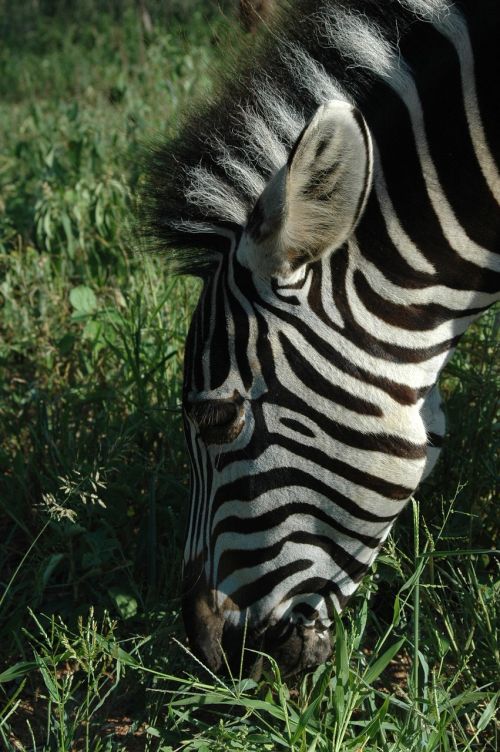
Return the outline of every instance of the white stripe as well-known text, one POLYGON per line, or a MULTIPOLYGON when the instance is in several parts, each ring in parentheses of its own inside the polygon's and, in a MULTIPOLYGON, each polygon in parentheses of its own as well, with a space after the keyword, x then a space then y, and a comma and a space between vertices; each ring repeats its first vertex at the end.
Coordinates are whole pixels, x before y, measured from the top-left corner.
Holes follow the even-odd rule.
MULTIPOLYGON (((356 367, 364 370, 376 377, 386 379, 396 384, 413 389, 421 389, 432 385, 446 360, 447 353, 440 353, 434 357, 420 363, 398 363, 376 357, 359 347, 348 338, 330 328, 318 319, 315 334, 328 346, 332 346, 356 367)), ((283 332, 294 344, 299 351, 309 353, 315 358, 320 357, 317 353, 293 326, 279 319, 270 312, 260 309, 266 313, 269 327, 271 332, 271 341, 274 349, 278 333, 283 332)), ((342 380, 333 383, 343 384, 349 375, 342 372, 342 380)), ((356 380, 356 394, 359 390, 360 381, 356 380)), ((277 303, 275 307, 284 308, 283 304, 277 303)), ((326 374, 329 369, 320 371, 326 374)))
POLYGON ((378 317, 367 309, 358 295, 353 282, 353 275, 354 269, 351 263, 347 272, 346 289, 349 304, 355 320, 366 332, 384 342, 407 348, 410 342, 413 349, 426 348, 439 345, 463 333, 476 318, 475 314, 450 320, 426 329, 416 330, 408 330, 401 326, 390 324, 378 317))
MULTIPOLYGON (((323 397, 315 391, 313 382, 312 387, 299 379, 288 365, 281 346, 276 342, 275 359, 278 364, 277 375, 279 381, 293 394, 300 395, 304 402, 314 406, 318 412, 329 417, 344 426, 367 433, 390 433, 417 444, 425 444, 425 433, 420 418, 418 405, 404 406, 395 403, 385 392, 359 381, 340 371, 306 345, 302 346, 302 342, 296 340, 295 344, 305 358, 321 376, 334 386, 339 385, 348 393, 370 402, 382 412, 381 416, 363 414, 323 397)), ((304 416, 293 416, 283 409, 275 408, 277 417, 295 417, 308 426, 308 419, 304 416)), ((274 428, 279 434, 285 427, 278 425, 274 428)), ((311 430, 316 431, 315 423, 311 422, 311 430)))
MULTIPOLYGON (((474 70, 474 59, 469 34, 465 21, 454 9, 450 14, 436 22, 436 27, 455 47, 460 63, 462 89, 468 126, 475 153, 484 177, 495 199, 500 203, 500 176, 497 166, 489 148, 485 134, 478 103, 474 70)), ((492 91, 489 96, 495 96, 492 91)))
POLYGON ((366 22, 361 16, 335 8, 324 20, 326 34, 344 55, 362 67, 366 67, 381 76, 401 98, 408 111, 421 168, 428 196, 442 228, 443 233, 452 249, 461 257, 479 266, 500 270, 500 259, 498 255, 484 248, 470 239, 458 221, 440 183, 438 174, 431 158, 425 132, 423 112, 415 83, 405 63, 382 35, 377 26, 366 22))
MULTIPOLYGON (((314 438, 303 435, 298 436, 294 431, 279 422, 281 410, 273 406, 264 405, 263 410, 268 430, 301 443, 302 447, 321 448, 327 448, 328 459, 337 460, 380 481, 404 486, 412 489, 416 488, 421 478, 426 458, 412 459, 396 456, 380 451, 354 447, 347 443, 333 438, 327 433, 320 429, 313 420, 301 415, 295 415, 295 418, 309 428, 314 434, 314 438)), ((423 447, 426 443, 426 435, 420 415, 415 413, 417 427, 409 426, 409 433, 420 433, 421 439, 418 445, 423 447)), ((361 426, 362 420, 358 424, 358 429, 362 435, 366 433, 361 426)), ((318 468, 318 472, 322 472, 324 468, 318 468)), ((407 441, 412 441, 408 436, 407 441)))
MULTIPOLYGON (((379 516, 385 516, 398 513, 406 505, 406 500, 400 501, 389 499, 378 493, 339 476, 323 467, 320 468, 312 461, 297 455, 278 445, 271 445, 266 448, 259 457, 258 468, 253 465, 249 467, 248 461, 238 460, 228 465, 224 472, 228 472, 224 479, 251 478, 253 469, 257 474, 279 467, 294 467, 315 478, 320 473, 321 481, 350 499, 362 509, 379 516)), ((347 513, 343 512, 341 519, 347 513)))
POLYGON ((380 155, 377 144, 374 141, 374 156, 375 162, 374 185, 376 193, 389 237, 407 264, 417 271, 432 274, 436 271, 435 267, 423 254, 406 233, 401 224, 398 217, 389 195, 380 159, 380 155))
POLYGON ((461 312, 471 308, 480 308, 492 305, 499 297, 497 293, 485 293, 474 290, 457 290, 441 285, 431 285, 421 288, 412 289, 398 286, 385 277, 382 271, 369 260, 362 256, 355 239, 350 239, 349 244, 349 251, 350 257, 355 258, 357 267, 369 281, 370 285, 380 296, 393 303, 405 305, 425 305, 433 303, 461 312))

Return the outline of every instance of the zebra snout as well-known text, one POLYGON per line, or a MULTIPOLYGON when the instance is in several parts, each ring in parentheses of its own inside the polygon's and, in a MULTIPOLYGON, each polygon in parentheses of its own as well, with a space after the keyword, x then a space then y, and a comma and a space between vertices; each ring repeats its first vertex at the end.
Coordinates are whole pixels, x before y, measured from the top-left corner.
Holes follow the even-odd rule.
POLYGON ((275 659, 283 676, 288 676, 317 666, 324 663, 330 656, 332 652, 330 637, 328 630, 322 627, 310 626, 291 621, 284 624, 280 622, 266 631, 263 650, 275 659))
POLYGON ((183 604, 183 617, 190 648, 196 657, 211 671, 217 673, 230 673, 234 676, 244 675, 259 679, 265 660, 263 655, 268 654, 276 661, 284 677, 326 662, 331 653, 330 637, 327 630, 288 620, 283 620, 271 625, 262 624, 254 625, 249 618, 238 623, 229 620, 216 608, 213 596, 202 577, 195 578, 187 577, 185 572, 183 604))
POLYGON ((328 630, 318 630, 313 626, 306 626, 299 622, 284 620, 272 625, 265 626, 261 625, 253 627, 249 624, 235 626, 224 624, 222 639, 222 649, 224 653, 224 662, 233 674, 237 676, 241 670, 243 675, 259 679, 266 662, 267 655, 276 661, 281 673, 285 677, 316 666, 325 662, 331 654, 331 645, 328 630))

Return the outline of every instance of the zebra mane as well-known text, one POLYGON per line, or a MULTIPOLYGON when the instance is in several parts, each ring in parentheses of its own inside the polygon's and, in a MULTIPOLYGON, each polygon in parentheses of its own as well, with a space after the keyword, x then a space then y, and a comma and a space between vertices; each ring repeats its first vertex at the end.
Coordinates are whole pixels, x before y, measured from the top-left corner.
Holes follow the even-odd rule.
POLYGON ((295 0, 277 0, 278 7, 272 23, 237 56, 227 64, 216 93, 210 100, 193 106, 178 138, 154 149, 148 160, 143 198, 143 225, 146 235, 157 249, 166 250, 177 272, 201 276, 227 246, 227 238, 242 231, 257 199, 270 177, 286 162, 289 151, 306 123, 321 103, 331 99, 341 99, 355 103, 365 115, 380 117, 380 101, 372 102, 369 96, 375 82, 398 74, 398 42, 415 20, 442 20, 450 11, 450 0, 295 0))

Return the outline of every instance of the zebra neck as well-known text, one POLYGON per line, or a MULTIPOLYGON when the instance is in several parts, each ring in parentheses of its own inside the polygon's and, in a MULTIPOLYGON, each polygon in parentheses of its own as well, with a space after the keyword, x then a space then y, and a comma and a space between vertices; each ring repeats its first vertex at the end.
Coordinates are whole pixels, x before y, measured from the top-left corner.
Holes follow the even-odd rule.
MULTIPOLYGON (((487 24, 487 13, 471 13, 467 21, 455 10, 434 23, 416 23, 399 43, 400 61, 385 57, 381 48, 375 68, 379 74, 358 105, 365 115, 375 141, 374 188, 356 235, 359 268, 373 291, 385 299, 409 308, 398 312, 399 321, 422 314, 421 322, 415 321, 409 331, 432 331, 455 313, 465 321, 496 300, 500 289, 500 175, 497 167, 500 153, 500 140, 490 103, 495 70, 487 50, 495 45, 491 37, 496 24, 487 24)), ((456 324, 457 333, 461 333, 462 325, 456 324)))

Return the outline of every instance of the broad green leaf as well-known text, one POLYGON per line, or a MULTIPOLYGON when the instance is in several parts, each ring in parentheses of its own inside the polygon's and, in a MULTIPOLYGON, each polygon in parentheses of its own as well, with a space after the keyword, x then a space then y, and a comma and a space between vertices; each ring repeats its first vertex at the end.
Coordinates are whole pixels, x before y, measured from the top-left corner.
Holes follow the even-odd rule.
POLYGON ((102 332, 102 323, 93 319, 86 320, 85 326, 83 330, 83 338, 95 342, 98 340, 102 332))
POLYGON ((83 285, 72 288, 69 296, 71 305, 78 313, 89 314, 96 310, 97 306, 97 299, 92 289, 83 285))

